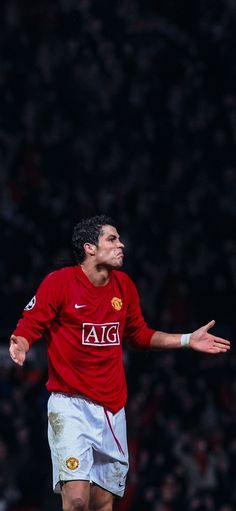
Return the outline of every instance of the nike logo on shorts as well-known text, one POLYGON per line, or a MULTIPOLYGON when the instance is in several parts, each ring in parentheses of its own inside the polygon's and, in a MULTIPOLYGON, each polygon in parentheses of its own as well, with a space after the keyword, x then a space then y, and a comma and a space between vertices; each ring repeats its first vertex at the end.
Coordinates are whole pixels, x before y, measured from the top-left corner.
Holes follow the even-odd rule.
POLYGON ((75 304, 74 308, 75 307, 77 309, 82 308, 88 306, 86 305, 81 305, 75 304))

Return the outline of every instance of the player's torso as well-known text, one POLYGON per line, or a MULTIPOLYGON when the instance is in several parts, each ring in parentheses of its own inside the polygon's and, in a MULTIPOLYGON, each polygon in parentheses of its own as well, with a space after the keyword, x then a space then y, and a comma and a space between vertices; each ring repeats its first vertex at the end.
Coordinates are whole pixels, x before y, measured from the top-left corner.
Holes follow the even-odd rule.
POLYGON ((63 271, 63 279, 61 287, 62 295, 60 299, 55 301, 60 304, 55 318, 50 326, 47 337, 49 368, 49 380, 47 385, 48 391, 61 391, 73 394, 78 393, 86 396, 94 401, 102 404, 112 410, 117 411, 123 406, 126 400, 126 384, 123 363, 122 342, 128 304, 125 287, 121 283, 119 276, 112 278, 107 286, 101 287, 95 287, 82 275, 79 269, 63 271))
POLYGON ((56 321, 58 327, 74 333, 80 341, 83 346, 95 346, 99 347, 116 346, 121 344, 124 329, 127 306, 127 301, 125 296, 125 292, 118 277, 114 276, 106 286, 94 287, 81 276, 81 278, 71 278, 65 285, 65 291, 61 308, 56 321))

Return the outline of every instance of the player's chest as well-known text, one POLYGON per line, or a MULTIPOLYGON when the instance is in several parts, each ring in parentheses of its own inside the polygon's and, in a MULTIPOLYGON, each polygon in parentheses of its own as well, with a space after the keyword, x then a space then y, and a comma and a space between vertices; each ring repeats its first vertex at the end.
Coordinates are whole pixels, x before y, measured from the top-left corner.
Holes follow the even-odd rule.
POLYGON ((88 289, 82 286, 72 286, 67 290, 65 302, 62 307, 60 315, 60 318, 71 323, 82 323, 87 322, 95 323, 120 322, 124 320, 127 306, 125 297, 121 289, 117 286, 110 286, 106 288, 88 289))

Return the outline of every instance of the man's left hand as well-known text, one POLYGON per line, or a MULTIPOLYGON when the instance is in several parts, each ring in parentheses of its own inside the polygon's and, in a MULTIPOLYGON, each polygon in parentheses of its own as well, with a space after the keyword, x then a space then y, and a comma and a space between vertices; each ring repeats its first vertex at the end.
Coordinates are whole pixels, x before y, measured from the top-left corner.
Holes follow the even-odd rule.
POLYGON ((230 341, 227 340, 208 333, 208 330, 215 325, 215 321, 213 320, 196 330, 191 334, 189 346, 194 350, 211 354, 223 353, 228 351, 230 348, 230 341))

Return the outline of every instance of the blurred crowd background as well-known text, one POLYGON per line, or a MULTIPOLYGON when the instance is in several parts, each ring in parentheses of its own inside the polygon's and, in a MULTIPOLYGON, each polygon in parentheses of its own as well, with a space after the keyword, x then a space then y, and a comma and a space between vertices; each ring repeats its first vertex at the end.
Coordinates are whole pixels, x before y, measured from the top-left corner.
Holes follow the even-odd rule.
POLYGON ((51 487, 51 464, 47 440, 46 407, 48 396, 44 386, 47 378, 46 356, 43 339, 32 349, 23 368, 13 366, 8 355, 8 339, 25 305, 31 298, 41 279, 51 270, 71 262, 70 238, 74 224, 82 218, 99 213, 112 215, 126 246, 125 270, 134 278, 140 292, 144 315, 150 325, 160 330, 188 332, 213 319, 217 321, 214 332, 232 340, 231 354, 212 357, 186 351, 151 353, 138 353, 126 346, 124 353, 129 389, 127 412, 131 464, 125 498, 116 503, 116 511, 236 511, 236 414, 235 341, 236 239, 235 235, 236 199, 235 145, 236 141, 236 12, 234 0, 200 0, 193 2, 166 0, 54 0, 1 0, 0 11, 0 226, 1 231, 0 280, 1 319, 0 330, 0 511, 60 511, 60 498, 53 495, 51 487))

